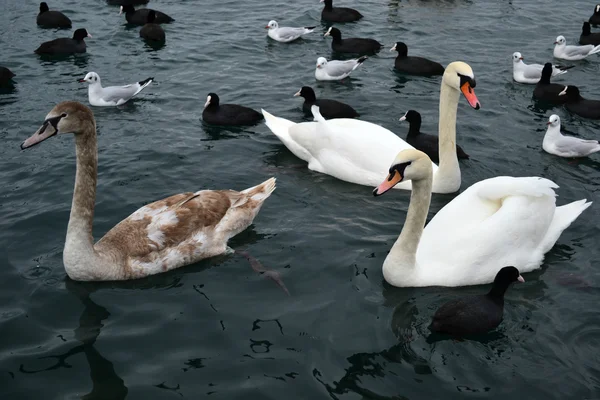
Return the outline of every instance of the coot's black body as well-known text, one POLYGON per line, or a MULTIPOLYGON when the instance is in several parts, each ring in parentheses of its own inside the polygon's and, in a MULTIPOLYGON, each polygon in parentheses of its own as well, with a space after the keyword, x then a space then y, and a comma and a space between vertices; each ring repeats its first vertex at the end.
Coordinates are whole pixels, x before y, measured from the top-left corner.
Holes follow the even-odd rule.
POLYGON ((330 35, 333 39, 332 44, 332 50, 339 53, 348 53, 364 55, 367 54, 373 54, 381 50, 382 44, 376 40, 367 38, 352 38, 342 39, 342 35, 340 30, 334 27, 331 27, 326 34, 330 35))
POLYGON ((37 25, 46 28, 59 28, 68 29, 72 27, 72 23, 70 19, 61 12, 59 11, 50 11, 48 6, 46 2, 40 2, 40 11, 37 17, 36 21, 37 25))
POLYGON ((579 39, 579 43, 582 45, 593 45, 595 46, 600 45, 600 33, 591 33, 591 27, 589 22, 584 22, 582 28, 582 32, 579 39))
POLYGON ((12 78, 16 75, 11 71, 5 67, 0 66, 0 86, 8 86, 12 84, 12 78))
POLYGON ((75 31, 72 38, 60 38, 50 41, 42 43, 34 52, 38 54, 55 55, 65 55, 77 53, 86 53, 86 44, 84 39, 92 36, 88 34, 87 29, 80 28, 75 31))
POLYGON ((156 14, 154 10, 149 10, 147 16, 147 21, 145 25, 141 28, 139 34, 143 39, 155 42, 165 42, 166 38, 165 32, 162 27, 158 24, 154 22, 156 19, 156 14))
POLYGON ((341 23, 346 22, 352 22, 357 21, 364 17, 361 13, 354 9, 345 7, 333 7, 332 0, 324 0, 325 7, 322 11, 321 16, 322 20, 330 22, 337 22, 341 23))
POLYGON ((317 99, 314 91, 311 87, 305 86, 294 96, 302 96, 305 100, 302 107, 303 111, 306 115, 312 115, 311 107, 316 104, 319 108, 320 113, 325 119, 344 118, 355 118, 360 115, 350 106, 344 103, 335 100, 325 99, 317 99))
POLYGON ((207 101, 202 116, 204 122, 214 125, 236 126, 247 125, 253 125, 264 119, 262 114, 250 108, 234 104, 220 104, 220 100, 217 94, 213 93, 209 93, 207 101))
POLYGON ((395 50, 399 53, 395 60, 395 69, 399 71, 407 74, 423 76, 427 76, 444 75, 445 68, 439 63, 422 57, 408 56, 408 49, 405 43, 401 42, 397 42, 391 50, 395 50))
MULTIPOLYGON (((148 14, 151 10, 152 9, 144 8, 136 10, 134 6, 130 4, 122 6, 122 12, 124 12, 128 23, 134 25, 145 25, 148 20, 148 14)), ((155 13, 155 18, 154 23, 158 24, 165 23, 169 23, 175 20, 163 12, 153 10, 155 13)))
MULTIPOLYGON (((405 120, 409 122, 409 131, 406 138, 406 142, 421 151, 422 151, 428 155, 432 162, 439 164, 439 138, 440 137, 420 132, 421 120, 421 114, 414 110, 409 110, 401 120, 405 120)), ((469 159, 469 155, 458 145, 456 146, 457 155, 458 159, 469 159)))
POLYGON ((562 96, 566 98, 565 108, 573 113, 585 118, 594 119, 600 119, 600 100, 594 100, 586 99, 581 96, 578 86, 569 86, 563 89, 564 95, 562 96))
POLYGON ((515 267, 504 267, 497 274, 491 289, 487 294, 459 298, 446 303, 437 310, 434 315, 429 329, 433 332, 455 335, 463 335, 482 334, 496 328, 503 321, 504 295, 510 284, 517 281, 524 282, 518 271, 515 267))
POLYGON ((553 68, 551 63, 546 63, 543 68, 541 77, 533 92, 533 97, 539 100, 556 105, 564 104, 567 100, 567 97, 558 95, 564 90, 565 86, 566 85, 554 84, 549 81, 552 74, 553 68))

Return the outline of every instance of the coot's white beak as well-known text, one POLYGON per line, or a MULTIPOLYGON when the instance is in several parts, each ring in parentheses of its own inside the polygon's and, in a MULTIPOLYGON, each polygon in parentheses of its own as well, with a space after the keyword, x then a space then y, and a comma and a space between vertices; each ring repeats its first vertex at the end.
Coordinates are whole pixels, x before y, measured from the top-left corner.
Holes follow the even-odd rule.
POLYGON ((394 44, 392 48, 391 47, 390 52, 397 50, 396 49, 396 44, 394 44))
POLYGON ((123 12, 123 6, 121 6, 120 9, 119 15, 121 15, 123 12))
POLYGON ((522 283, 525 282, 524 278, 520 275, 519 274, 518 281, 522 283))
POLYGON ((294 94, 294 97, 296 97, 301 95, 301 91, 300 90, 294 94))
POLYGON ((211 98, 212 97, 208 96, 203 108, 205 108, 210 104, 211 98))

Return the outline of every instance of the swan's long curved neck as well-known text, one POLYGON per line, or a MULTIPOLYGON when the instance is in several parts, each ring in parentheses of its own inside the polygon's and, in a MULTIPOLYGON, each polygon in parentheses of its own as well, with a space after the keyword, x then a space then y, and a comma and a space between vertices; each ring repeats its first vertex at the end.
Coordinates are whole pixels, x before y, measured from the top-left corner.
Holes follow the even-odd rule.
POLYGON ((457 110, 460 92, 446 84, 442 83, 440 91, 439 115, 439 167, 436 172, 436 182, 453 189, 456 191, 460 188, 461 178, 461 174, 456 151, 456 130, 457 110))
POLYGON ((412 188, 409 206, 405 222, 401 233, 386 258, 383 267, 383 273, 386 280, 391 283, 396 281, 400 282, 405 279, 407 274, 411 274, 416 265, 416 256, 417 250, 424 228, 431 200, 432 180, 431 175, 427 179, 415 181, 412 181, 412 188))
POLYGON ((87 130, 75 135, 77 165, 74 191, 66 238, 65 248, 63 254, 63 258, 67 272, 71 277, 77 279, 79 274, 72 269, 86 269, 98 264, 99 258, 94 249, 92 232, 95 202, 96 198, 97 168, 97 145, 95 127, 91 122, 87 130))

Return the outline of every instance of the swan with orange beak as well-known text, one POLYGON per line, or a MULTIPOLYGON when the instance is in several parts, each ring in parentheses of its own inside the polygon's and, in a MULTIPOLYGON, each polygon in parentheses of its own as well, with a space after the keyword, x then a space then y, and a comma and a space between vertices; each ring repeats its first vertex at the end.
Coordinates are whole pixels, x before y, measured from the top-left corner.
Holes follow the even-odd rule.
MULTIPOLYGON (((267 126, 294 155, 308 162, 308 169, 332 176, 344 181, 367 186, 376 186, 387 173, 390 165, 400 151, 415 148, 395 134, 382 126, 370 122, 345 118, 326 120, 321 116, 318 107, 313 106, 312 112, 316 122, 295 123, 275 116, 262 109, 267 126)), ((474 90, 476 85, 474 73, 468 64, 459 61, 450 63, 445 70, 440 87, 439 118, 439 167, 430 161, 433 173, 432 192, 437 193, 455 193, 461 188, 461 174, 456 151, 456 123, 458 102, 462 93, 472 108, 479 109, 480 105, 474 90)), ((394 188, 412 190, 412 183, 408 180, 398 184, 394 188)))

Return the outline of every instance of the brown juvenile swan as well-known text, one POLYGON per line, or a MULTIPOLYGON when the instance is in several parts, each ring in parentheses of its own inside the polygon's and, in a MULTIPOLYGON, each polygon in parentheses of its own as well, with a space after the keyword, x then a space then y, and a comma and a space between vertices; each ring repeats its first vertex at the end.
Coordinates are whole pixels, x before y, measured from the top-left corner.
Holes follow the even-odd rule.
POLYGON ((194 263, 199 260, 228 252, 227 241, 250 225, 264 202, 275 189, 275 178, 271 178, 257 186, 239 192, 231 190, 206 190, 177 194, 142 207, 114 227, 94 245, 92 230, 96 192, 97 174, 97 151, 96 126, 93 113, 89 108, 78 102, 66 101, 55 106, 46 117, 42 126, 29 138, 22 143, 21 148, 26 149, 58 134, 75 133, 77 166, 73 199, 63 255, 64 268, 71 279, 82 281, 106 281, 136 279, 163 272, 194 263))

